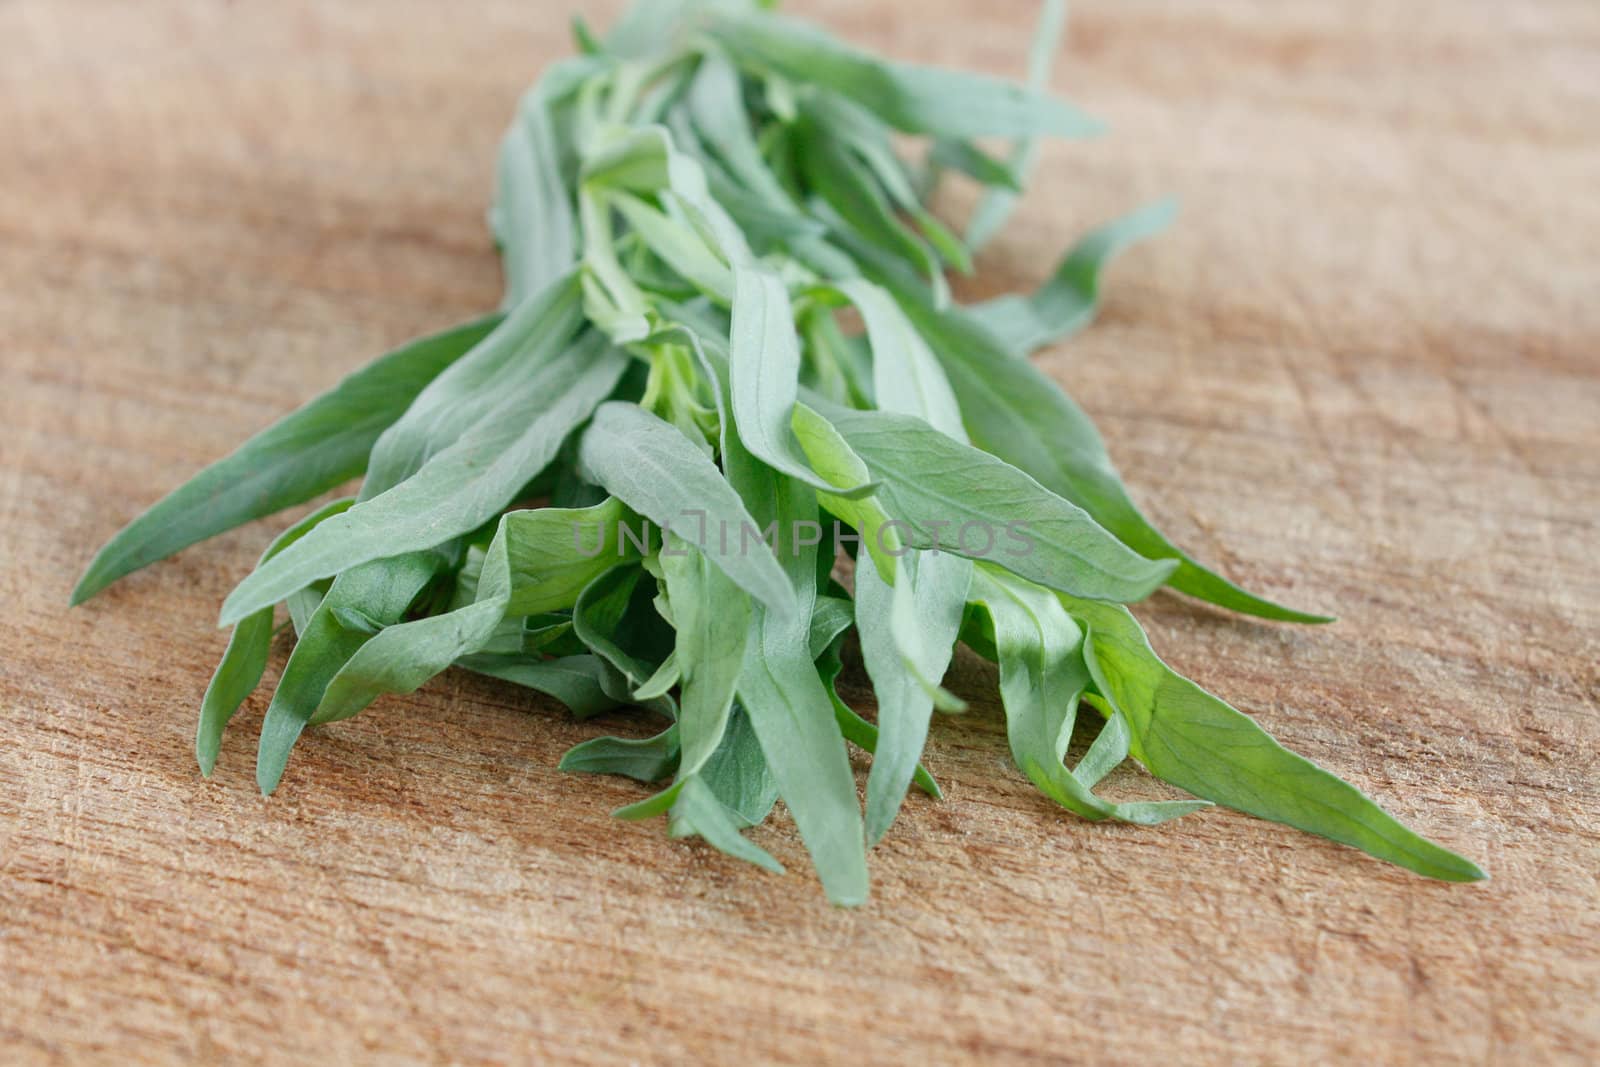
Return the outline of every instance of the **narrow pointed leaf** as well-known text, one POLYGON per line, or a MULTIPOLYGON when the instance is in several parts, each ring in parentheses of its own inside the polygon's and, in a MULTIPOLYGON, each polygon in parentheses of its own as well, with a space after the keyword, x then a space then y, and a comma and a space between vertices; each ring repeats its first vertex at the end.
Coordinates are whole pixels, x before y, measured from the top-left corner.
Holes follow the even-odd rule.
POLYGON ((396 623, 439 567, 442 558, 437 553, 425 552, 371 562, 341 574, 317 609, 290 656, 263 723, 257 756, 257 781, 262 793, 271 793, 280 781, 293 746, 316 712, 328 683, 371 636, 363 631, 348 629, 337 620, 337 608, 353 607, 384 624, 396 623))
MULTIPOLYGON (((501 244, 506 280, 506 307, 512 307, 532 296, 565 274, 577 259, 577 228, 572 191, 563 178, 556 114, 556 68, 523 98, 515 118, 502 140, 497 165, 497 188, 493 215, 501 244)), ((568 61, 574 70, 589 68, 592 64, 568 61)))
POLYGON ((714 565, 747 592, 780 613, 794 611, 795 595, 771 549, 755 547, 742 533, 761 530, 717 468, 674 427, 634 405, 615 402, 602 405, 580 440, 579 459, 588 478, 661 527, 671 528, 687 535, 699 517, 704 516, 709 533, 704 544, 698 545, 714 565))
POLYGON ((1332 619, 1285 607, 1255 595, 1203 567, 1167 539, 1141 514, 1112 464, 1101 437, 1088 416, 1052 380, 1026 360, 1014 358, 1004 344, 975 319, 957 309, 941 311, 917 293, 914 286, 900 284, 885 276, 884 280, 940 359, 960 399, 964 419, 975 445, 1037 479, 1045 487, 1082 508, 1123 543, 1148 558, 1174 560, 1177 566, 1168 582, 1175 589, 1234 611, 1282 621, 1322 624, 1332 619))
POLYGON ((1130 726, 1132 754, 1154 774, 1194 794, 1226 806, 1349 844, 1406 869, 1445 881, 1477 881, 1486 876, 1475 864, 1409 830, 1351 784, 1284 748, 1252 720, 1168 668, 1155 654, 1137 621, 1120 607, 1066 598, 1067 611, 1086 624, 1090 632, 1088 663, 1097 686, 1130 726))
POLYGON ((758 519, 776 523, 785 580, 795 596, 796 608, 781 616, 756 603, 752 609, 752 637, 740 675, 738 691, 780 793, 791 811, 829 899, 835 904, 851 907, 865 902, 868 891, 863 822, 848 754, 827 692, 808 649, 809 616, 815 599, 816 547, 804 548, 794 535, 798 523, 817 520, 814 493, 803 484, 780 478, 752 458, 731 435, 726 442, 724 459, 730 480, 758 519))
POLYGON ((790 427, 797 397, 800 349, 787 290, 781 279, 763 268, 741 267, 735 269, 729 369, 732 409, 741 441, 752 454, 783 474, 847 498, 871 492, 870 484, 835 487, 812 470, 790 427))
MULTIPOLYGON (((273 610, 268 606, 242 620, 234 628, 223 656, 205 692, 197 728, 196 757, 203 774, 209 778, 217 762, 222 734, 237 709, 259 684, 269 656, 273 629, 273 610)), ((263 559, 269 558, 300 537, 320 522, 348 508, 354 499, 346 498, 326 505, 301 520, 278 537, 263 554, 263 559)))
MULTIPOLYGON (((858 714, 841 699, 836 689, 836 680, 843 667, 837 648, 841 642, 836 642, 819 657, 818 669, 835 711, 836 721, 845 740, 871 755, 876 755, 879 735, 878 727, 858 714)), ((914 771, 912 781, 922 791, 933 799, 942 799, 943 794, 930 772, 920 761, 914 771)))
POLYGON ((446 449, 504 401, 507 388, 513 388, 526 371, 564 352, 582 324, 580 289, 575 273, 569 273, 515 306, 485 337, 424 387, 374 442, 361 494, 363 500, 380 495, 417 472, 431 456, 446 449))
POLYGON ((990 616, 1000 667, 1000 688, 1006 716, 1008 739, 1015 763, 1041 791, 1067 809, 1089 820, 1110 818, 1151 826, 1208 806, 1205 801, 1115 803, 1097 796, 1063 762, 1070 740, 1079 702, 1091 679, 1083 654, 1084 634, 1049 591, 984 565, 975 569, 972 597, 990 616))
POLYGON ((547 465, 564 441, 614 389, 628 361, 626 356, 593 333, 560 358, 527 370, 494 411, 400 484, 323 524, 247 578, 224 602, 223 622, 232 621, 315 580, 371 560, 428 548, 482 526, 512 502, 519 489, 547 465))
POLYGON ((894 617, 896 591, 879 575, 869 552, 858 557, 856 572, 856 617, 864 659, 878 702, 878 737, 867 785, 866 833, 869 844, 878 842, 891 826, 915 773, 926 738, 935 699, 929 685, 936 685, 948 668, 963 615, 973 565, 968 560, 949 554, 915 553, 901 559, 895 586, 904 584, 917 612, 910 621, 894 617))
MULTIPOLYGON (((1038 153, 1038 137, 1031 134, 1020 139, 1014 148, 1007 169, 1013 177, 1013 188, 992 188, 987 191, 974 211, 966 232, 966 244, 975 252, 985 245, 1004 224, 1010 215, 1018 199, 1016 187, 1033 167, 1038 153)), ((1048 87, 1052 63, 1060 43, 1066 20, 1066 0, 1042 0, 1038 23, 1035 29, 1029 54, 1026 87, 1032 91, 1045 91, 1048 87)))
POLYGON ((569 772, 622 775, 646 783, 656 782, 672 774, 678 759, 677 726, 673 725, 654 737, 642 739, 628 739, 606 736, 581 743, 566 751, 557 768, 569 772))
POLYGON ((577 718, 583 719, 619 707, 619 702, 604 691, 601 682, 604 671, 602 662, 590 653, 550 659, 518 654, 477 654, 458 661, 457 665, 467 670, 529 688, 556 699, 570 709, 577 718))
POLYGON ((880 485, 877 493, 886 511, 902 524, 901 533, 909 544, 989 560, 1025 578, 1081 596, 1125 602, 1142 599, 1161 585, 1176 565, 1174 561, 1151 561, 1126 548, 1079 508, 1047 490, 1028 475, 989 454, 953 440, 917 418, 883 412, 862 412, 830 407, 823 412, 859 456, 880 485), (948 527, 945 537, 938 537, 941 525, 948 527))
POLYGON ((777 874, 785 874, 783 866, 768 853, 740 834, 738 824, 729 811, 716 797, 709 786, 697 778, 686 781, 672 808, 675 835, 683 836, 691 833, 701 837, 718 850, 777 874))
POLYGON ((666 550, 659 557, 674 612, 677 637, 675 648, 682 677, 679 720, 683 749, 682 776, 696 774, 720 745, 733 703, 749 637, 750 597, 694 548, 683 546, 681 555, 666 550))
POLYGON ((375 442, 432 380, 490 333, 501 320, 496 314, 405 344, 341 381, 336 387, 250 439, 230 456, 208 467, 129 524, 99 551, 73 592, 72 603, 81 603, 124 575, 231 528, 310 499, 362 473, 375 442))
POLYGON ((1106 266, 1122 251, 1166 229, 1177 214, 1176 200, 1163 200, 1094 230, 1069 250, 1041 288, 1028 295, 1004 295, 967 310, 1019 359, 1081 331, 1092 321, 1098 309, 1102 274, 1106 266))
POLYGON ((1019 137, 1037 134, 1066 137, 1090 136, 1100 132, 1100 125, 1056 99, 995 78, 969 72, 942 70, 884 61, 850 48, 807 24, 778 16, 724 16, 714 20, 713 31, 741 63, 762 65, 801 82, 811 82, 846 95, 901 131, 951 139, 986 136, 1019 137))

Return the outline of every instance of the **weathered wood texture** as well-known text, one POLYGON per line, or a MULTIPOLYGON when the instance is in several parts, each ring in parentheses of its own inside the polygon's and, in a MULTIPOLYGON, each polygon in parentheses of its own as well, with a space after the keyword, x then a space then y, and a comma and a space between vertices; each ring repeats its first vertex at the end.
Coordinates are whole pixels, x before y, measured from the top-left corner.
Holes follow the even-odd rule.
MULTIPOLYGON (((986 286, 1035 280, 1076 231, 1162 193, 1183 197, 1181 225, 1118 267, 1102 324, 1044 360, 1099 419, 1141 500, 1196 553, 1271 594, 1343 617, 1319 630, 1256 625, 1161 596, 1141 611, 1170 660, 1494 875, 1475 888, 1432 884, 1323 841, 1217 810, 1160 830, 1085 825, 1054 809, 1008 767, 987 668, 965 659, 953 681, 975 710, 938 723, 928 762, 950 793, 943 805, 916 798, 873 860, 873 903, 852 914, 827 908, 787 823, 755 834, 796 872, 777 879, 606 814, 638 788, 554 771, 563 748, 616 721, 581 726, 514 689, 454 675, 303 740, 278 796, 258 797, 250 773, 260 694, 231 732, 216 780, 201 781, 189 753, 195 707, 225 637, 211 627, 219 602, 278 524, 258 523, 132 578, 82 610, 64 602, 95 544, 203 463, 389 344, 494 304, 499 274, 482 223, 496 138, 520 88, 567 45, 564 3, 113 3, 13 0, 0 6, 0 1060, 13 1061, 524 1061, 536 1053, 608 1060, 1024 1062, 1592 1062, 1600 1056, 1597 802, 1600 458, 1600 7, 1592 2, 1081 2, 1059 87, 1114 123, 1110 139, 1049 149, 1020 220, 982 260, 986 286)), ((800 4, 851 37, 907 57, 1014 72, 1030 35, 1031 5, 973 0, 800 4)), ((1115 782, 1127 796, 1157 792, 1131 773, 1115 782)))

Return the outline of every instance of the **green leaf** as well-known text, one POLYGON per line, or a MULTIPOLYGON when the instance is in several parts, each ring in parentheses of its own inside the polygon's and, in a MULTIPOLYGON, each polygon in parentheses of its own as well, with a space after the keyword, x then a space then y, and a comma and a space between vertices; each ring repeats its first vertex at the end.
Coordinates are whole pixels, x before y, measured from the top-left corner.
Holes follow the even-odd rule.
POLYGON ((330 391, 256 435, 228 457, 208 467, 133 521, 100 550, 73 591, 72 604, 82 603, 124 575, 221 532, 310 499, 362 473, 375 441, 437 376, 496 328, 501 316, 492 315, 405 344, 344 379, 330 391))
POLYGON ((691 824, 681 824, 682 812, 674 809, 678 796, 691 782, 704 783, 728 811, 738 827, 754 826, 765 819, 777 800, 777 788, 747 714, 735 703, 724 725, 720 743, 699 771, 691 775, 681 770, 675 785, 644 800, 616 810, 613 816, 627 820, 651 818, 671 811, 674 824, 689 832, 700 832, 691 824))
POLYGON ((585 476, 661 527, 680 532, 692 520, 702 517, 709 532, 703 544, 697 543, 708 559, 739 586, 780 614, 793 611, 796 597, 771 549, 754 547, 745 531, 761 531, 715 466, 674 427, 635 405, 613 402, 601 405, 580 440, 579 461, 585 476))
POLYGON ((871 484, 835 486, 812 471, 790 427, 797 397, 800 350, 787 290, 782 280, 767 270, 755 267, 736 267, 729 368, 732 410, 741 441, 752 454, 783 474, 839 496, 854 498, 872 492, 871 484))
POLYGON ((843 634, 854 624, 854 606, 852 601, 835 596, 817 595, 808 634, 807 646, 813 659, 817 659, 843 634))
POLYGON ((497 163, 496 199, 491 213, 500 243, 506 279, 506 307, 512 307, 541 291, 567 273, 578 259, 574 193, 563 173, 562 135, 556 113, 558 102, 575 88, 573 79, 590 76, 600 65, 585 60, 570 60, 552 69, 521 101, 516 116, 503 137, 497 163))
POLYGON ((625 514, 619 502, 609 499, 588 509, 542 508, 504 514, 484 556, 473 599, 446 613, 380 628, 352 625, 347 609, 332 608, 336 618, 348 629, 361 629, 374 635, 340 669, 328 685, 312 722, 329 722, 353 716, 383 693, 410 693, 457 661, 487 650, 506 616, 523 616, 573 607, 587 585, 631 556, 631 546, 618 536, 625 514))
POLYGON ((575 46, 583 56, 594 56, 603 53, 605 47, 581 13, 575 13, 570 20, 570 26, 575 46))
POLYGON ((620 58, 637 59, 659 55, 674 46, 686 23, 684 16, 692 0, 646 0, 631 4, 604 38, 605 51, 620 58))
POLYGON ((1090 418, 1052 380, 1027 361, 1012 357, 1005 345, 974 318, 958 309, 938 310, 912 286, 884 277, 884 281, 940 359, 960 400, 966 425, 976 446, 1034 477, 1045 487, 1082 508, 1123 543, 1148 558, 1177 561, 1169 582, 1174 589, 1236 611, 1282 621, 1321 623, 1331 618, 1297 611, 1256 596, 1199 565, 1152 526, 1133 503, 1090 418))
MULTIPOLYGON (((828 420, 805 404, 796 404, 792 425, 796 435, 812 464, 826 482, 841 485, 869 484, 872 476, 866 466, 828 420)), ((876 494, 858 499, 848 499, 819 493, 819 502, 833 514, 857 530, 862 542, 888 580, 893 581, 897 568, 897 561, 903 553, 901 543, 876 494)))
MULTIPOLYGON (((328 684, 312 722, 325 723, 353 717, 383 693, 407 693, 415 691, 460 658, 484 649, 504 615, 503 598, 471 604, 458 610, 380 629, 345 662, 328 684)), ((346 629, 354 629, 343 619, 346 629)))
POLYGON ((1088 665, 1098 689, 1131 728, 1131 753, 1155 775, 1194 794, 1235 809, 1349 844, 1381 859, 1432 878, 1450 881, 1475 881, 1487 877, 1475 864, 1413 833, 1348 782, 1283 748, 1252 720, 1168 668, 1155 654, 1136 619, 1118 607, 1063 597, 1066 609, 1089 629, 1088 665))
POLYGON ((304 633, 314 613, 331 586, 331 579, 326 579, 314 583, 288 596, 284 602, 297 637, 304 633))
MULTIPOLYGON (((196 738, 196 757, 203 775, 210 777, 218 757, 221 737, 232 716, 259 684, 269 656, 273 629, 273 611, 269 606, 245 618, 234 628, 223 656, 204 694, 196 738)), ((352 497, 328 504, 302 519, 274 540, 261 558, 270 558, 325 519, 346 509, 354 502, 352 497)))
POLYGON ((848 758, 831 703, 811 660, 805 656, 795 626, 777 619, 759 605, 755 609, 757 637, 745 662, 739 690, 782 796, 790 808, 830 900, 845 907, 864 903, 868 891, 862 823, 848 758))
POLYGON ((365 562, 430 547, 477 528, 511 504, 520 488, 549 463, 563 442, 615 388, 629 359, 598 335, 590 333, 560 357, 526 366, 504 390, 502 402, 446 449, 430 457, 416 473, 388 491, 364 501, 315 530, 244 580, 224 602, 223 623, 232 621, 313 581, 365 562))
POLYGON ((742 106, 742 91, 736 69, 720 51, 707 50, 686 95, 687 114, 693 127, 726 169, 729 178, 766 211, 779 218, 804 220, 803 213, 767 165, 751 132, 750 119, 742 106))
POLYGON ((734 280, 728 266, 697 231, 686 223, 675 219, 630 194, 613 194, 610 201, 649 248, 679 275, 704 293, 726 304, 734 300, 734 280))
MULTIPOLYGON (((1108 715, 1103 726, 1073 771, 1074 776, 1087 788, 1091 789, 1111 771, 1124 762, 1130 754, 1130 733, 1125 719, 1107 708, 1103 709, 1108 715)), ((1088 703, 1097 699, 1086 693, 1083 700, 1088 703)))
POLYGON ((364 564, 339 575, 317 609, 290 656, 263 723, 257 757, 257 782, 263 794, 270 794, 280 781, 293 745, 316 712, 328 683, 371 636, 367 632, 348 629, 338 621, 337 609, 351 607, 384 624, 396 623, 440 567, 443 558, 434 552, 420 552, 364 564))
POLYGON ((1080 596, 1124 602, 1141 599, 1160 586, 1176 564, 1145 559, 1122 545, 1079 508, 1049 491, 1022 472, 987 453, 952 440, 916 418, 884 412, 861 412, 830 406, 823 412, 880 483, 878 495, 886 512, 894 517, 907 544, 990 561, 1030 580, 1080 596))
POLYGON ((923 236, 942 258, 964 274, 971 274, 972 262, 966 246, 922 205, 904 162, 894 151, 891 130, 869 112, 838 94, 819 91, 805 98, 804 108, 811 120, 828 138, 850 152, 863 164, 896 212, 903 213, 915 221, 923 236))
POLYGON ((748 262, 751 256, 747 241, 723 207, 710 194, 705 171, 692 157, 677 149, 667 128, 660 126, 649 126, 616 130, 587 156, 582 173, 584 185, 593 189, 628 192, 651 197, 669 191, 681 205, 688 220, 711 247, 716 249, 733 264, 748 262))
MULTIPOLYGON (((843 642, 839 640, 832 643, 818 658, 818 669, 835 711, 836 720, 846 740, 871 755, 876 755, 879 733, 877 726, 863 718, 845 703, 837 693, 836 680, 843 667, 839 649, 843 642)), ((921 790, 933 799, 942 799, 942 792, 934 779, 923 764, 918 762, 911 781, 921 790)))
POLYGON ((1050 277, 1038 290, 1026 296, 1007 294, 967 310, 1018 358, 1079 332, 1092 321, 1098 309, 1102 273, 1107 264, 1125 249, 1164 230, 1176 216, 1177 202, 1169 199, 1158 202, 1092 231, 1068 251, 1050 277))
POLYGON ((958 401, 939 362, 916 329, 885 289, 862 278, 837 281, 831 289, 852 303, 862 315, 871 352, 873 388, 876 406, 883 410, 919 416, 945 435, 963 443, 967 440, 958 401))
POLYGON ((620 566, 601 574, 583 590, 573 611, 574 632, 587 647, 619 672, 628 695, 643 705, 659 707, 670 717, 676 718, 674 702, 665 697, 652 702, 634 695, 649 681, 671 651, 671 634, 651 604, 657 589, 644 570, 637 566, 620 566))
POLYGON ((658 556, 675 619, 676 637, 675 649, 682 674, 679 720, 683 749, 681 776, 691 776, 701 769, 720 745, 731 711, 749 637, 750 598, 699 551, 673 538, 658 556))
POLYGON ((512 308, 495 329, 426 385, 372 445, 370 462, 360 496, 363 501, 380 495, 415 474, 431 456, 448 448, 503 403, 507 392, 534 367, 562 355, 583 324, 579 284, 574 271, 512 308))
POLYGON ((656 700, 666 697, 673 688, 677 687, 682 679, 681 669, 678 663, 675 652, 668 654, 652 676, 637 688, 633 693, 634 699, 642 702, 656 700))
POLYGON ((805 485, 777 476, 744 451, 734 435, 725 440, 724 459, 729 478, 757 519, 777 524, 781 563, 798 608, 780 616, 761 604, 752 605, 752 634, 737 688, 779 790, 793 816, 830 901, 849 907, 865 902, 868 891, 863 824, 848 756, 831 702, 807 647, 816 578, 815 546, 805 547, 795 535, 798 524, 818 519, 814 495, 805 485))
MULTIPOLYGON (((1008 164, 997 161, 967 141, 938 141, 930 152, 928 163, 931 168, 942 168, 957 171, 983 184, 1011 193, 1019 192, 1021 188, 1019 180, 1008 164)), ((974 250, 979 246, 973 244, 969 233, 968 246, 974 250)))
MULTIPOLYGON (((980 201, 969 222, 966 237, 967 246, 975 252, 985 245, 1004 224, 1017 202, 1017 186, 1033 167, 1038 153, 1037 136, 1026 136, 1019 140, 1012 153, 1008 170, 1013 177, 1013 188, 990 188, 980 201)), ((1042 0, 1038 24, 1035 30, 1029 55, 1026 85, 1032 91, 1044 91, 1048 86, 1053 57, 1059 47, 1066 20, 1066 0, 1042 0)))
POLYGON ((711 30, 741 63, 771 69, 797 81, 816 84, 845 95, 900 131, 943 138, 1049 136, 1082 137, 1100 133, 1100 125, 1058 100, 988 76, 883 61, 850 48, 808 24, 773 16, 729 16, 714 19, 711 30))
POLYGON ((726 806, 716 798, 710 787, 698 778, 692 778, 685 782, 672 808, 675 836, 698 835, 714 847, 732 857, 749 862, 777 874, 785 873, 783 866, 768 853, 741 835, 738 824, 726 806))
POLYGON ((856 622, 861 638, 862 653, 878 702, 878 738, 867 786, 866 831, 869 845, 881 839, 895 819, 919 762, 934 705, 933 689, 948 668, 961 623, 972 570, 970 561, 945 553, 913 553, 900 560, 895 583, 905 590, 894 589, 878 574, 870 553, 863 553, 856 562, 856 622), (907 593, 916 613, 908 621, 895 612, 895 592, 907 593))
POLYGON ((582 719, 619 707, 619 701, 605 693, 601 683, 606 667, 598 657, 586 653, 551 659, 521 654, 480 654, 462 658, 456 665, 473 672, 529 688, 556 699, 570 709, 577 718, 582 719))
POLYGON ((949 289, 938 257, 922 238, 904 225, 866 167, 823 128, 810 123, 801 128, 800 166, 807 183, 832 209, 838 221, 832 225, 836 233, 842 228, 888 255, 908 264, 924 278, 935 303, 941 306, 949 302, 949 289))
POLYGON ((1001 695, 1006 714, 1008 738, 1014 761, 1040 791, 1070 811, 1090 820, 1109 818, 1152 826, 1210 805, 1203 801, 1113 803, 1096 796, 1063 762, 1072 734, 1078 704, 1091 679, 1083 654, 1084 635, 1051 592, 992 567, 978 566, 973 575, 972 602, 988 613, 999 661, 1001 695))
POLYGON ((627 739, 609 736, 595 738, 581 743, 568 750, 561 759, 557 769, 570 772, 623 775, 645 783, 656 782, 672 774, 678 759, 678 727, 674 725, 653 737, 642 739, 627 739))
MULTIPOLYGON (((573 608, 585 587, 614 566, 638 558, 639 543, 623 530, 630 527, 630 517, 620 501, 610 497, 587 508, 544 508, 513 511, 502 517, 499 535, 505 546, 504 576, 508 615, 533 615, 573 608)), ((485 584, 501 581, 500 573, 486 566, 485 584)))
POLYGON ((741 826, 753 826, 763 822, 778 800, 778 788, 764 755, 748 713, 736 702, 725 727, 722 743, 697 776, 711 787, 713 793, 735 816, 741 826))

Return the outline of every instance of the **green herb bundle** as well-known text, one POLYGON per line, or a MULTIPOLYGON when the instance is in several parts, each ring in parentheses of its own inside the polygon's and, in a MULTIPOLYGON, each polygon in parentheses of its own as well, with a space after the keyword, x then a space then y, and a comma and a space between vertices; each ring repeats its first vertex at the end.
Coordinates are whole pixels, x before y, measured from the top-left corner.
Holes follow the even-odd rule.
POLYGON ((920 759, 933 713, 962 707, 940 684, 958 641, 997 663, 1012 759, 1041 792, 1085 819, 1158 824, 1214 802, 1326 836, 1435 879, 1481 879, 1475 865, 1409 831, 1351 785, 1282 748, 1250 719, 1163 665, 1127 607, 1163 585, 1237 611, 1283 621, 1324 622, 1242 591, 1177 548, 1135 508, 1089 418, 1026 358, 1089 322, 1106 260, 1166 221, 1169 205, 1145 210, 1089 235, 1038 291, 963 307, 945 281, 1004 220, 1040 136, 1087 136, 1097 125, 1041 91, 1061 25, 1060 0, 1047 1, 1027 84, 884 62, 747 0, 644 0, 603 40, 578 25, 579 55, 552 68, 524 98, 501 146, 491 223, 508 281, 502 310, 397 348, 253 438, 130 523, 93 561, 74 600, 199 540, 316 497, 362 476, 359 494, 318 508, 279 535, 221 609, 233 636, 202 703, 196 755, 209 775, 227 722, 264 675, 279 603, 299 636, 261 726, 257 780, 270 793, 304 727, 354 716, 383 693, 412 691, 452 665, 532 688, 584 715, 630 705, 664 727, 646 740, 598 737, 568 752, 565 769, 628 775, 659 789, 617 815, 668 818, 668 829, 776 871, 777 861, 741 833, 784 800, 833 902, 859 905, 868 895, 867 849, 888 831, 910 786, 939 795, 920 759), (926 194, 940 173, 960 174, 986 187, 966 234, 958 236, 925 207, 926 194), (1096 790, 1128 758, 1200 800, 1122 803, 1096 790), (877 701, 875 724, 839 699, 841 647, 854 628, 877 701), (872 753, 862 813, 848 747, 872 753), (1075 729, 1098 728, 1076 765, 1066 763, 1075 729), (899 135, 924 139, 916 165, 899 155, 899 135), (1013 144, 1000 159, 979 142, 1013 144))

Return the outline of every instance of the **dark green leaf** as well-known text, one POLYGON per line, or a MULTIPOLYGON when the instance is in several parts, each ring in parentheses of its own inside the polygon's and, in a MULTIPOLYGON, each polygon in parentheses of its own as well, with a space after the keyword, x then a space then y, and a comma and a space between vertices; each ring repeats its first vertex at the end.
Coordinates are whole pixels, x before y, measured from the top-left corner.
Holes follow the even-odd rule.
POLYGON ((426 385, 496 328, 501 316, 493 315, 405 344, 343 380, 335 388, 249 440, 234 453, 207 468, 128 525, 97 554, 73 593, 72 603, 81 603, 124 575, 218 533, 310 499, 360 474, 379 435, 400 417, 426 385))
POLYGON ((1199 565, 1164 537, 1137 509, 1110 460, 1101 437, 1086 414, 1054 382, 1026 360, 1012 358, 1005 345, 976 320, 957 309, 940 311, 910 286, 885 278, 886 282, 941 361, 960 399, 965 423, 976 445, 1035 478, 1049 490, 1080 506, 1123 543, 1148 558, 1174 560, 1178 564, 1169 581, 1173 588, 1235 611, 1285 621, 1317 623, 1332 621, 1327 617, 1296 611, 1255 596, 1199 565))
POLYGON ((431 547, 479 527, 512 503, 519 489, 547 465, 565 439, 616 387, 628 358, 592 333, 560 357, 523 368, 514 384, 509 382, 499 405, 446 449, 430 457, 417 473, 386 492, 362 502, 318 528, 247 578, 224 602, 223 622, 230 622, 315 580, 371 560, 431 547))
POLYGON ((589 653, 550 659, 527 655, 497 655, 479 654, 459 660, 457 665, 467 670, 529 688, 554 698, 569 708, 577 718, 583 719, 619 707, 619 702, 605 693, 601 685, 604 663, 589 653))
POLYGON ((312 617, 290 656, 263 723, 257 757, 257 782, 263 793, 272 793, 281 778, 293 745, 316 713, 328 683, 371 636, 364 632, 346 629, 336 618, 335 609, 351 606, 384 624, 396 623, 435 574, 443 559, 435 552, 421 552, 364 564, 340 575, 312 617))
MULTIPOLYGON (((273 632, 273 611, 269 606, 245 618, 234 628, 224 654, 205 692, 197 729, 196 757, 203 774, 210 777, 218 757, 221 737, 229 721, 243 702, 258 685, 268 660, 273 632)), ((305 517, 278 537, 268 548, 262 558, 269 558, 300 537, 321 521, 348 508, 354 502, 352 497, 330 503, 305 517)))

